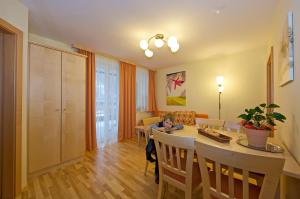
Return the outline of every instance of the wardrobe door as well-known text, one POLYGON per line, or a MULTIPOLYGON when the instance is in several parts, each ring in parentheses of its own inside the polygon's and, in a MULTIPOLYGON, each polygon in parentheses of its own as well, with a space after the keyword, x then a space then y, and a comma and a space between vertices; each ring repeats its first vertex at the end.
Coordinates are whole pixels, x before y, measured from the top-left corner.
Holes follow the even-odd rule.
POLYGON ((29 60, 30 64, 29 75, 29 135, 28 141, 29 158, 29 173, 58 164, 60 163, 61 141, 61 52, 33 44, 30 44, 30 51, 29 60))
POLYGON ((65 161, 77 158, 84 154, 85 150, 85 101, 86 95, 85 91, 86 83, 86 58, 84 57, 66 53, 62 52, 62 106, 63 110, 62 115, 62 161, 65 161))

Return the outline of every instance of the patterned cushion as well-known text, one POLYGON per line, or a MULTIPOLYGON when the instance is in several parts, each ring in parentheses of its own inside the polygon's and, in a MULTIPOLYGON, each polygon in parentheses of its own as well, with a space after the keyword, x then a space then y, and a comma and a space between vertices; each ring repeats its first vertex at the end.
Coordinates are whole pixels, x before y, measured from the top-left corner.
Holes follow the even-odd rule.
POLYGON ((166 115, 169 114, 174 114, 174 112, 168 111, 159 111, 157 116, 161 118, 163 120, 166 115))
POLYGON ((175 114, 175 124, 191 125, 195 125, 195 117, 196 113, 193 111, 176 111, 175 114))
POLYGON ((173 114, 175 118, 175 122, 173 123, 177 124, 190 125, 195 125, 195 123, 196 113, 193 111, 177 111, 173 112, 169 111, 158 111, 156 114, 156 116, 160 117, 162 119, 162 121, 166 114, 173 114))

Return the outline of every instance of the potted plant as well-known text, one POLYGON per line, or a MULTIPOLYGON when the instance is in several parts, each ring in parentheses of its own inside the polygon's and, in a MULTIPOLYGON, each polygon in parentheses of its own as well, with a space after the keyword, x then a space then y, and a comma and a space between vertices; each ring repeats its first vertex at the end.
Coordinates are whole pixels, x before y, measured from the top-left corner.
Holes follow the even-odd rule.
POLYGON ((275 130, 276 125, 275 121, 279 121, 283 123, 285 122, 286 118, 283 114, 273 111, 278 108, 280 107, 276 104, 272 104, 266 105, 268 104, 264 103, 257 106, 254 108, 249 109, 245 109, 245 113, 238 116, 238 117, 242 119, 241 124, 244 127, 246 135, 248 140, 248 144, 251 146, 259 148, 264 148, 266 145, 268 135, 269 137, 270 132, 275 130))

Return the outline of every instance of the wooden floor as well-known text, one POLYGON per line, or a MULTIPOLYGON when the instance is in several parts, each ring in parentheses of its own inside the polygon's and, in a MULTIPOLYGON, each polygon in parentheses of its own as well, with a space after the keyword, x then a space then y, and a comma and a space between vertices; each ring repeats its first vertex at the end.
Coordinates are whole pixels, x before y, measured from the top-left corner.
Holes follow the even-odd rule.
MULTIPOLYGON (((105 199, 122 198, 150 199, 157 198, 158 185, 154 183, 154 165, 151 165, 147 176, 144 176, 145 158, 145 142, 143 139, 139 147, 135 139, 107 146, 103 149, 101 149, 94 153, 88 153, 81 162, 63 167, 29 179, 27 189, 22 193, 22 198, 27 199, 92 199, 101 198, 105 199)), ((184 198, 184 193, 169 185, 164 198, 169 199, 177 199, 184 198)), ((193 198, 201 198, 201 192, 194 193, 193 198)))

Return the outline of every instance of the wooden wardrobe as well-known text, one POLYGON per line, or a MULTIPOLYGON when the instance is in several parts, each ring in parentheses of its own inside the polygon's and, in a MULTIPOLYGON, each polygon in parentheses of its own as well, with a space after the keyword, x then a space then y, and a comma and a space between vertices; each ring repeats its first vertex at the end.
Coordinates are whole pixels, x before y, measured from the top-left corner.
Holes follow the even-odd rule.
POLYGON ((80 54, 62 51, 32 43, 29 43, 29 89, 28 142, 28 156, 29 166, 28 170, 30 174, 43 170, 80 157, 85 153, 85 103, 86 95, 85 91, 86 85, 86 57, 80 54))

